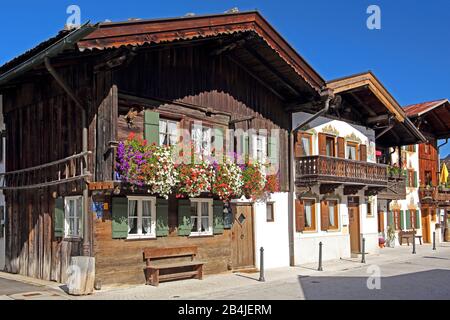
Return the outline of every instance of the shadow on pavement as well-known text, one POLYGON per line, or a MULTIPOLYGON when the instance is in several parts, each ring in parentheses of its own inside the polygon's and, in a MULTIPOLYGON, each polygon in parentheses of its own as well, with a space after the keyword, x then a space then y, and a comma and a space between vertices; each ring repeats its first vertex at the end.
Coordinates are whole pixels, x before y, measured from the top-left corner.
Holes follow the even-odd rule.
MULTIPOLYGON (((416 300, 441 300, 450 299, 450 270, 436 269, 428 271, 418 272, 395 276, 385 277, 381 277, 381 289, 368 289, 367 285, 370 274, 365 277, 338 277, 320 276, 298 277, 298 280, 306 300, 328 300, 332 299, 347 300, 373 300, 382 299, 395 300, 399 299, 416 300)), ((373 283, 373 278, 368 282, 373 283)))

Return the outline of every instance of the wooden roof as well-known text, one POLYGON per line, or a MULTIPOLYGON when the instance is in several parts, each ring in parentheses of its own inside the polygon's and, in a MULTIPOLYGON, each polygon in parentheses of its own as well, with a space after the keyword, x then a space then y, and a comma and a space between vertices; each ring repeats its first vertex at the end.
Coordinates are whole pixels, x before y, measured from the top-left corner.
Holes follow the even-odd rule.
POLYGON ((359 121, 364 125, 373 128, 379 137, 376 142, 381 145, 387 146, 406 145, 415 143, 426 138, 414 126, 408 118, 400 105, 379 80, 371 71, 366 72, 337 79, 327 82, 327 87, 333 90, 334 94, 339 94, 343 100, 343 108, 349 107, 352 110, 347 115, 351 120, 359 121), (391 130, 381 134, 389 125, 393 126, 391 130))
POLYGON ((420 130, 424 132, 428 135, 439 139, 450 138, 450 102, 446 99, 442 99, 410 105, 404 107, 404 110, 408 116, 418 126, 420 130))
POLYGON ((259 12, 255 11, 232 13, 198 16, 189 16, 174 18, 146 20, 140 20, 112 23, 102 23, 97 30, 78 43, 79 50, 101 50, 109 48, 118 48, 124 46, 138 46, 183 40, 199 39, 241 32, 255 32, 289 65, 311 86, 319 92, 325 84, 324 80, 298 53, 263 17, 259 12))

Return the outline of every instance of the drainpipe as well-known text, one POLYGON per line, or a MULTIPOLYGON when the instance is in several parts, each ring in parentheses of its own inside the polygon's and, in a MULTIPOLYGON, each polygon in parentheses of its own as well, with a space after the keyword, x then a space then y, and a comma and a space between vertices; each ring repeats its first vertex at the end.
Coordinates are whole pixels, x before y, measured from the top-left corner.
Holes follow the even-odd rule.
MULTIPOLYGON (((44 62, 47 70, 52 75, 54 79, 74 102, 81 112, 82 132, 82 152, 85 153, 88 151, 88 137, 87 114, 87 110, 82 103, 77 97, 71 88, 69 87, 52 66, 48 57, 46 57, 44 62)), ((88 210, 88 190, 87 183, 83 183, 83 256, 91 256, 90 225, 88 210)), ((87 155, 85 155, 84 159, 86 166, 83 170, 86 174, 88 171, 87 167, 88 163, 87 155)))
MULTIPOLYGON (((322 96, 326 96, 325 107, 319 111, 315 114, 310 117, 295 128, 290 130, 289 135, 289 153, 288 157, 289 167, 288 165, 289 173, 289 182, 288 205, 288 212, 290 213, 288 216, 288 222, 289 252, 290 266, 295 266, 294 236, 294 225, 295 207, 294 202, 296 197, 295 194, 295 174, 294 147, 294 136, 297 131, 302 129, 308 124, 317 118, 323 115, 328 111, 330 107, 330 103, 334 96, 331 90, 326 90, 321 93, 322 96)), ((292 127, 292 112, 291 114, 290 124, 292 127)))

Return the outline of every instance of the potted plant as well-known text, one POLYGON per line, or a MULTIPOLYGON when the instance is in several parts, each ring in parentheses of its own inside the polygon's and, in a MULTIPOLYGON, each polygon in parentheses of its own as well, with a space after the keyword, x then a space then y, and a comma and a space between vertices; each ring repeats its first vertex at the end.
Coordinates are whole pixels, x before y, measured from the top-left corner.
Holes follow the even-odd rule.
POLYGON ((395 246, 395 242, 396 236, 394 227, 391 225, 390 224, 387 228, 387 238, 386 236, 387 243, 386 243, 388 247, 394 248, 395 246))

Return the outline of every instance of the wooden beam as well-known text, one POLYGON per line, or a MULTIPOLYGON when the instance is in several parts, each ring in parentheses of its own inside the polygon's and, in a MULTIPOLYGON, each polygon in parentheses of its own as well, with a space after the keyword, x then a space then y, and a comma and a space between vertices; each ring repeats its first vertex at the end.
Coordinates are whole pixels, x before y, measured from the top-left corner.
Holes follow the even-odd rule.
POLYGON ((383 115, 377 116, 373 116, 368 118, 367 121, 368 124, 375 123, 384 122, 390 119, 391 116, 389 114, 385 114, 383 115))
POLYGON ((272 66, 255 50, 247 44, 244 47, 246 50, 272 73, 276 75, 284 84, 290 91, 296 95, 301 95, 301 93, 299 90, 295 89, 295 85, 280 72, 277 70, 272 66))
POLYGON ((282 101, 284 102, 286 99, 279 93, 275 90, 274 91, 273 86, 270 85, 263 80, 241 63, 235 58, 233 57, 229 54, 225 55, 225 56, 238 66, 241 68, 250 75, 257 81, 267 89, 270 91, 282 101))
POLYGON ((368 106, 358 97, 352 92, 350 92, 350 94, 372 117, 374 117, 378 115, 368 106))

